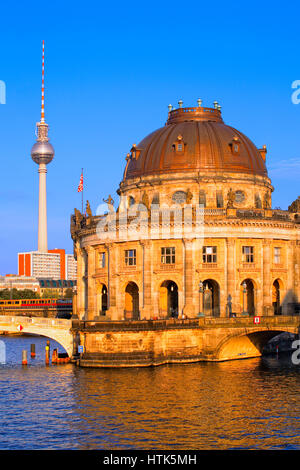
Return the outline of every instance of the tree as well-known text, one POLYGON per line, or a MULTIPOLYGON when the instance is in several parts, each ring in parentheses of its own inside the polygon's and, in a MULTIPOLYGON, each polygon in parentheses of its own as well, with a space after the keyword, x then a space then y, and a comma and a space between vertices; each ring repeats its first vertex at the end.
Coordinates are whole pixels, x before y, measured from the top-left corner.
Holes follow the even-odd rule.
POLYGON ((60 298, 60 295, 58 291, 54 289, 52 289, 48 288, 50 289, 44 289, 43 291, 42 298, 56 299, 60 298))
POLYGON ((7 300, 11 299, 15 300, 22 299, 32 299, 39 298, 39 294, 36 292, 30 289, 25 289, 21 290, 15 289, 17 288, 9 289, 7 288, 0 291, 0 298, 3 299, 7 300))
POLYGON ((0 293, 0 298, 3 299, 7 300, 10 299, 10 290, 6 288, 6 289, 1 290, 0 293))
POLYGON ((26 299, 35 299, 40 298, 39 294, 36 292, 29 289, 25 289, 17 292, 19 293, 17 294, 16 295, 20 296, 15 298, 26 299))
POLYGON ((73 291, 72 288, 68 288, 65 290, 64 297, 66 299, 72 299, 73 295, 73 291))

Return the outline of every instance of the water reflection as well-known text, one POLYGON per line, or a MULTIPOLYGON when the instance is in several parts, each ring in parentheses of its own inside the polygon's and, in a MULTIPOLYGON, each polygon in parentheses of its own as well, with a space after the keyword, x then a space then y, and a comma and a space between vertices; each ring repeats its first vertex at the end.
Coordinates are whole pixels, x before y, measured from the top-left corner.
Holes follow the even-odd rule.
POLYGON ((1 429, 5 430, 0 437, 0 448, 136 449, 223 449, 240 448, 245 449, 300 448, 299 435, 300 428, 298 396, 300 380, 299 366, 292 366, 289 356, 282 358, 253 359, 220 363, 201 363, 186 365, 173 365, 154 368, 112 369, 80 369, 71 365, 44 367, 41 363, 24 369, 20 366, 0 367, 0 411, 1 429))

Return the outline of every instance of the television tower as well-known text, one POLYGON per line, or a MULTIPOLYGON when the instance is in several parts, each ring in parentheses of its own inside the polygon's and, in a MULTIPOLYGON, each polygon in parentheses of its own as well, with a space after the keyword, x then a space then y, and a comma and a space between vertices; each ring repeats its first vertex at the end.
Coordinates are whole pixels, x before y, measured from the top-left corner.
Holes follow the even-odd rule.
POLYGON ((37 141, 33 146, 31 150, 31 156, 33 161, 39 165, 38 174, 39 172, 39 209, 38 232, 38 251, 46 253, 48 252, 47 232, 47 211, 46 188, 46 179, 47 169, 46 165, 52 161, 55 152, 53 146, 49 143, 48 132, 48 125, 45 121, 44 94, 44 42, 43 40, 42 63, 42 89, 41 112, 41 120, 36 124, 37 128, 36 133, 37 137, 37 141))

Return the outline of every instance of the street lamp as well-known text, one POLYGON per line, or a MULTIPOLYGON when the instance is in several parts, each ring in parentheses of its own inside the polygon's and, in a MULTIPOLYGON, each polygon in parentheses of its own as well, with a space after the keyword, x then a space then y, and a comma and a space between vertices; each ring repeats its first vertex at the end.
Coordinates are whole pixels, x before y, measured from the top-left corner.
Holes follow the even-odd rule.
POLYGON ((203 283, 200 279, 199 284, 199 310, 198 317, 200 317, 204 316, 202 309, 203 311, 203 283))

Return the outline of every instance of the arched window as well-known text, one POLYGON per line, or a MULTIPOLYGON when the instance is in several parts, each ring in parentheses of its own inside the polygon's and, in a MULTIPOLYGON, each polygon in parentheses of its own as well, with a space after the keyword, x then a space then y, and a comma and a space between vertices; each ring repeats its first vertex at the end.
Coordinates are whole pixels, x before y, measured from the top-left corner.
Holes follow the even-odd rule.
POLYGON ((206 195, 205 191, 201 190, 199 193, 199 204, 203 206, 204 207, 206 207, 206 195))
POLYGON ((222 191, 217 191, 216 196, 216 202, 217 208, 223 208, 224 204, 223 198, 223 194, 222 191))

